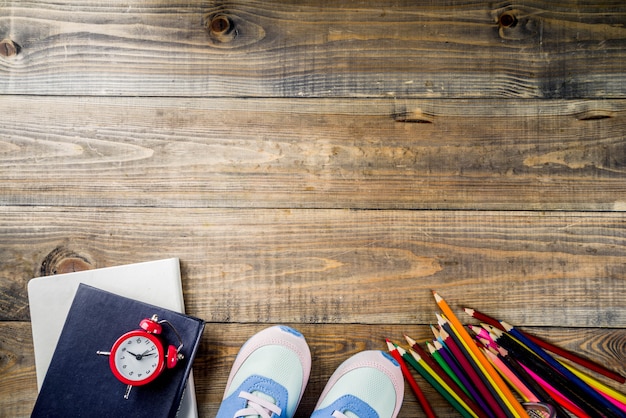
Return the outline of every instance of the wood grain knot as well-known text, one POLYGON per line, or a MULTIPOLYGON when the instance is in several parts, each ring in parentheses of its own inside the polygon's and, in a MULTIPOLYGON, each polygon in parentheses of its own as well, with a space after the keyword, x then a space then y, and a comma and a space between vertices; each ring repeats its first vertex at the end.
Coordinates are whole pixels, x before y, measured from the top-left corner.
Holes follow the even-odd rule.
POLYGON ((12 57, 18 54, 19 52, 19 46, 9 39, 5 39, 1 41, 0 42, 0 55, 7 58, 12 57))
POLYGON ((205 25, 211 37, 215 40, 222 43, 232 42, 235 38, 237 34, 235 27, 235 23, 232 18, 224 14, 215 14, 205 19, 205 25))
POLYGON ((222 15, 214 16, 210 23, 210 31, 215 35, 221 35, 226 34, 231 31, 232 24, 230 20, 227 16, 222 15))
POLYGON ((497 27, 498 34, 500 38, 509 41, 540 42, 541 40, 543 23, 542 18, 528 11, 517 9, 507 9, 494 10, 493 14, 497 27))
POLYGON ((211 46, 222 49, 232 49, 244 47, 262 41, 266 36, 266 32, 262 26, 256 20, 252 20, 221 9, 206 12, 203 16, 202 23, 208 37, 211 46))
POLYGON ((512 28, 516 26, 517 22, 517 18, 514 13, 513 13, 509 11, 503 13, 499 16, 498 23, 499 24, 501 28, 512 28))
POLYGON ((40 267, 40 272, 41 276, 46 276, 88 270, 95 268, 94 263, 86 256, 80 255, 73 251, 62 246, 60 246, 51 251, 43 260, 40 267))

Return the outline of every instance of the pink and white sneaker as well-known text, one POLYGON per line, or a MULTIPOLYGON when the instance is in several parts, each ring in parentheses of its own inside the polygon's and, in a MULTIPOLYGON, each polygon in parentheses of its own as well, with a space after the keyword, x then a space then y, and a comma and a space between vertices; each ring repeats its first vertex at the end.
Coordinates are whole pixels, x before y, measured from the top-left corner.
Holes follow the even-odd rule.
POLYGON ((394 418, 398 415, 403 401, 404 391, 404 380, 400 366, 395 359, 386 352, 380 351, 364 351, 354 355, 342 363, 331 376, 310 418, 394 418))
POLYGON ((303 335, 294 329, 286 326, 275 326, 265 329, 252 336, 241 348, 235 360, 230 373, 221 405, 215 418, 257 417, 262 418, 289 418, 293 417, 303 394, 310 375, 311 363, 310 349, 303 335))

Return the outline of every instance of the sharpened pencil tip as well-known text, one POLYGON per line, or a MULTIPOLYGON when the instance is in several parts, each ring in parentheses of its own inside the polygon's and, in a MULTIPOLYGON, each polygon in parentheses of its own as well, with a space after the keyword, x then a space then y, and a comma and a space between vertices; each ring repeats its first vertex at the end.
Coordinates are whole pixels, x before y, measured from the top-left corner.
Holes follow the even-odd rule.
POLYGON ((386 341, 388 348, 389 351, 393 351, 395 348, 396 350, 396 348, 392 342, 388 339, 386 339, 386 341))
POLYGON ((436 302, 439 303, 442 301, 443 301, 443 299, 437 292, 433 290, 432 292, 436 302))
POLYGON ((506 331, 511 331, 514 327, 511 325, 503 321, 500 321, 501 325, 503 326, 506 331))
POLYGON ((464 308, 465 313, 469 315, 471 317, 473 317, 475 312, 475 310, 470 308, 464 308))

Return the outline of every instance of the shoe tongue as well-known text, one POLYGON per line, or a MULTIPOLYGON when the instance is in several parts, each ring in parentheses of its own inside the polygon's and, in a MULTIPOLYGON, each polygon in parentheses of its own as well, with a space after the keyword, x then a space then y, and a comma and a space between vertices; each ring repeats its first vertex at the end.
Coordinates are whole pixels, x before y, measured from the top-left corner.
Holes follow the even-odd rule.
POLYGON ((269 395, 263 392, 259 391, 253 391, 252 394, 257 397, 268 401, 275 404, 276 403, 276 399, 269 395))

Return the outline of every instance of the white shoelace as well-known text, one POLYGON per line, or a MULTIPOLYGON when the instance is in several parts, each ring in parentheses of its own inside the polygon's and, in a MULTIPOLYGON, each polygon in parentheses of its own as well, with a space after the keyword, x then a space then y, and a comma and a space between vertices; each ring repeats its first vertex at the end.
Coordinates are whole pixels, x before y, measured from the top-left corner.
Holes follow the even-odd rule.
POLYGON ((332 415, 332 417, 337 418, 349 418, 346 415, 339 411, 335 410, 332 415))
POLYGON ((241 391, 239 397, 248 400, 247 407, 236 412, 235 414, 235 418, 253 415, 257 415, 263 418, 270 418, 272 412, 279 416, 281 413, 281 409, 276 405, 267 400, 247 392, 241 391))

